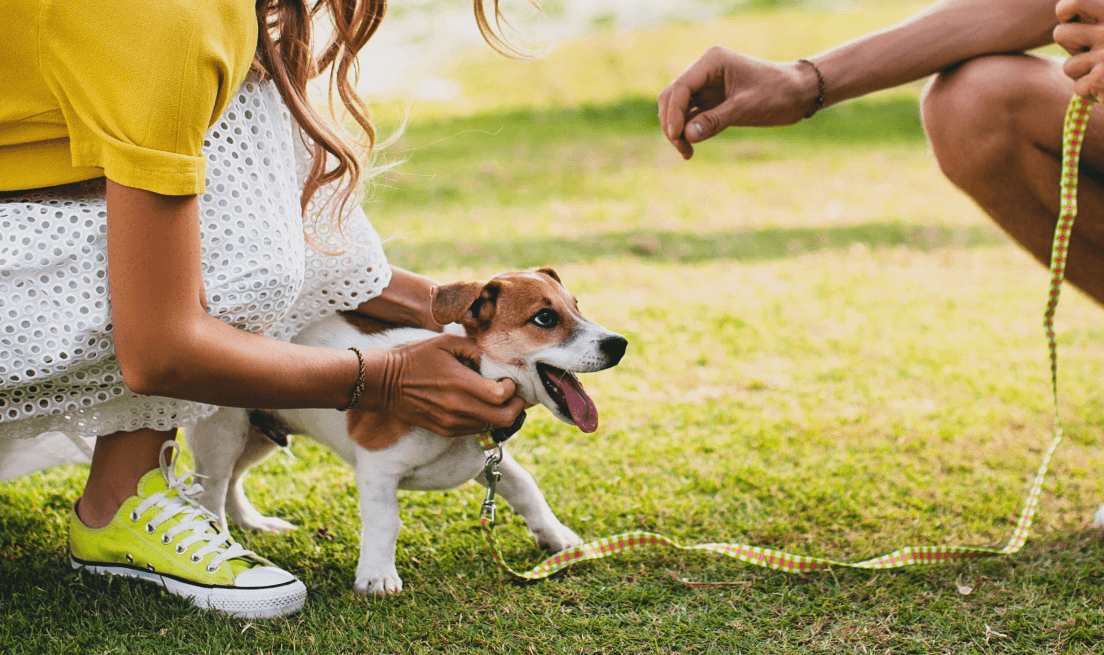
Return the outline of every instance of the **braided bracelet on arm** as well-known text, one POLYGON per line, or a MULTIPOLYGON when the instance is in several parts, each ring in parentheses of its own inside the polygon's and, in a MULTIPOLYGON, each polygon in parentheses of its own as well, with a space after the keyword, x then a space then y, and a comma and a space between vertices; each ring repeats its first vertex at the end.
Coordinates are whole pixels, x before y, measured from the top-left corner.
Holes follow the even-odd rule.
POLYGON ((338 411, 346 411, 355 406, 361 398, 365 389, 365 370, 364 359, 360 350, 355 347, 349 347, 348 350, 352 351, 356 354, 358 361, 358 374, 351 398, 347 404, 339 408, 338 411))

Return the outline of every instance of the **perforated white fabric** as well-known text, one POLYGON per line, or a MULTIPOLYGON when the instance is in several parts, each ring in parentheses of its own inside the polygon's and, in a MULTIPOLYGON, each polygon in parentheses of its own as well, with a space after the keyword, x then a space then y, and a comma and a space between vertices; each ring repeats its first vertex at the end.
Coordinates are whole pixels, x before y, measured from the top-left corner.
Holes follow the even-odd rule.
MULTIPOLYGON (((107 283, 105 182, 98 180, 67 188, 64 193, 40 192, 0 200, 0 439, 31 438, 52 430, 84 438, 142 428, 172 429, 213 413, 214 406, 167 398, 137 395, 126 389, 113 353, 107 283)), ((347 250, 339 255, 324 254, 305 243, 299 199, 301 184, 310 165, 309 153, 274 85, 249 77, 206 138, 204 150, 208 160, 207 191, 199 203, 202 226, 202 269, 211 314, 236 327, 287 341, 310 321, 377 296, 391 279, 378 236, 358 206, 346 219, 348 239, 355 249, 328 233, 314 236, 329 251, 347 250)), ((328 196, 326 188, 317 193, 310 209, 317 212, 328 196)))

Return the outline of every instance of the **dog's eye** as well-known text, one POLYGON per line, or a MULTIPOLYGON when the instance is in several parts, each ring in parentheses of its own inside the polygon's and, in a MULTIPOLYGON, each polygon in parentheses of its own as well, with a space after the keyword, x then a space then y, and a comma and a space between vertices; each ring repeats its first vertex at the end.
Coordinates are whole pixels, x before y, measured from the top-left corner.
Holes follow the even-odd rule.
POLYGON ((531 320, 534 324, 541 328, 548 329, 554 328, 558 324, 559 318, 557 313, 549 309, 543 309, 534 316, 531 320))

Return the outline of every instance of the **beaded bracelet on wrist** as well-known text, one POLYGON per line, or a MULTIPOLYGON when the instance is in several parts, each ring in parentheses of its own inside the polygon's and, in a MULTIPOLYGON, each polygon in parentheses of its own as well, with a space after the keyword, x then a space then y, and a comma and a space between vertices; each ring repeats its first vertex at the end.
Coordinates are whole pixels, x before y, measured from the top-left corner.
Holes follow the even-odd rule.
POLYGON ((806 120, 811 117, 825 105, 826 101, 826 84, 825 79, 822 73, 815 63, 807 59, 799 59, 798 63, 806 64, 812 68, 817 78, 817 90, 818 94, 814 102, 814 106, 812 110, 803 116, 806 120))

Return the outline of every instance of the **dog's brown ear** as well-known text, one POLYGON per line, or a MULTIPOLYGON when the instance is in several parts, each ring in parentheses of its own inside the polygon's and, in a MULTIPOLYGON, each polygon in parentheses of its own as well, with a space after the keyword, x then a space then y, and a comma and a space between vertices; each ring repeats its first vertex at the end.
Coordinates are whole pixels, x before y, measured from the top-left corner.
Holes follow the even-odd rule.
POLYGON ((461 282, 434 287, 431 293, 431 310, 433 320, 442 325, 455 322, 468 327, 476 327, 491 320, 494 314, 496 302, 501 286, 499 281, 493 280, 485 284, 461 282))
POLYGON ((556 271, 550 267, 543 267, 536 270, 535 272, 540 273, 544 273, 558 282, 562 283, 562 282, 556 271))

